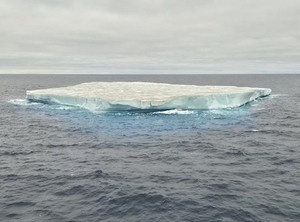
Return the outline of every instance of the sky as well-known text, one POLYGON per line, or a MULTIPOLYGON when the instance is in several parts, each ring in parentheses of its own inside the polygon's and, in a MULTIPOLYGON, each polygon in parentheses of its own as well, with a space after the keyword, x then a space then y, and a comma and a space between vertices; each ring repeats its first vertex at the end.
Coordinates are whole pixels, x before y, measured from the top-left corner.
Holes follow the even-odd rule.
POLYGON ((231 74, 300 73, 300 0, 295 0, 0 0, 0 74, 231 74))

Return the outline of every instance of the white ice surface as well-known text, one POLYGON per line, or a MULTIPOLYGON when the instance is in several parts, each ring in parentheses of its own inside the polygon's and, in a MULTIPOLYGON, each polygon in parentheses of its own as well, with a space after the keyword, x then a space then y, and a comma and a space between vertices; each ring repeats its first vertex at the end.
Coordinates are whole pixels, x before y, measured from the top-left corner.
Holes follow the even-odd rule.
POLYGON ((177 85, 157 83, 141 82, 90 82, 72 86, 57 88, 34 90, 27 91, 27 99, 31 101, 36 102, 59 104, 81 107, 93 111, 148 111, 170 110, 174 109, 187 110, 216 109, 237 107, 254 100, 259 97, 267 96, 271 93, 271 89, 228 86, 206 86, 184 85, 177 85))

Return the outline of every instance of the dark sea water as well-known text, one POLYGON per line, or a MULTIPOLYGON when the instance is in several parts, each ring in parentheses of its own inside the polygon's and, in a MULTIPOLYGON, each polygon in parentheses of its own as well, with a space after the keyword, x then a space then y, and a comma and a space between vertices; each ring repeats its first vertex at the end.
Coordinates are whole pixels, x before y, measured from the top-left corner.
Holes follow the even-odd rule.
POLYGON ((233 221, 296 222, 300 220, 300 75, 185 75, 167 76, 157 75, 147 76, 55 75, 0 75, 0 221, 6 222, 75 221, 217 221, 231 222, 233 221), (272 88, 273 92, 271 96, 235 109, 191 112, 139 113, 118 113, 96 114, 80 109, 62 106, 28 103, 25 99, 25 91, 29 89, 38 89, 71 85, 90 81, 145 81, 203 85, 229 85, 272 88))

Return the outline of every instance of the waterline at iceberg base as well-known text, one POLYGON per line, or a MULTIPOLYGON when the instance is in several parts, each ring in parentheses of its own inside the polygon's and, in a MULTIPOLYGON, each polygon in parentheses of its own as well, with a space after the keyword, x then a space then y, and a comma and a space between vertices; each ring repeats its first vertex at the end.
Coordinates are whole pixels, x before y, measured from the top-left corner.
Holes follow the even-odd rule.
POLYGON ((80 107, 94 112, 101 111, 139 111, 146 112, 178 109, 185 110, 196 110, 217 109, 238 107, 250 102, 260 97, 264 97, 271 94, 271 89, 265 88, 235 87, 237 86, 210 86, 180 85, 159 83, 143 82, 91 82, 72 86, 37 90, 29 90, 26 92, 28 101, 50 104, 56 104, 80 107))

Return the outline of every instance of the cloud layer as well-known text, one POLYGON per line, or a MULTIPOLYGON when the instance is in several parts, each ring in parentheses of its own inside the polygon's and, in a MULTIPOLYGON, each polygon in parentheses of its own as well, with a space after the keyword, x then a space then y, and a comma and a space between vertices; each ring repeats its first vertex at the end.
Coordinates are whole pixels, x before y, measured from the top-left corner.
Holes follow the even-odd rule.
POLYGON ((186 73, 300 73, 300 4, 299 0, 196 0, 54 0, 1 0, 0 5, 0 73, 112 73, 121 74, 186 73))

